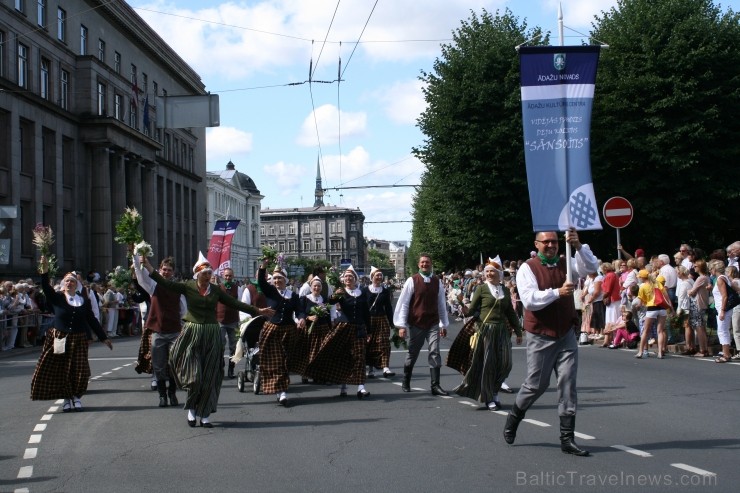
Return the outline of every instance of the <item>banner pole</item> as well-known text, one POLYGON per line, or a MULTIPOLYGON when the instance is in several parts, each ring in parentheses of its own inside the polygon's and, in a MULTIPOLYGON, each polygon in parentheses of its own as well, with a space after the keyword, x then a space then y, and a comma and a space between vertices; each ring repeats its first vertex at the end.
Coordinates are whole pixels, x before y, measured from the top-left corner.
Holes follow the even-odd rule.
MULTIPOLYGON (((566 263, 566 280, 570 282, 572 274, 571 259, 572 252, 570 243, 566 241, 565 245, 566 263)), ((560 46, 564 45, 563 15, 562 8, 562 3, 559 3, 558 10, 558 19, 559 41, 560 46)), ((570 192, 568 176, 568 165, 565 168, 565 181, 566 193, 569 194, 570 192)), ((568 214, 568 223, 570 227, 570 214, 568 214)), ((570 195, 568 198, 568 202, 570 202, 570 195)), ((566 235, 567 237, 567 230, 566 235)))

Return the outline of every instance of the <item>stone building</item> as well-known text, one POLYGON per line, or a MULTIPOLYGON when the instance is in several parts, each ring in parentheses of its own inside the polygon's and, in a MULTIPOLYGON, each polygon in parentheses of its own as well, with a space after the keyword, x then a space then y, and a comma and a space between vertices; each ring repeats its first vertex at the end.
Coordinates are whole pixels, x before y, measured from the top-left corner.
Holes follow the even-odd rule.
MULTIPOLYGON (((394 266, 395 277, 399 279, 406 279, 405 266, 407 246, 405 241, 391 241, 373 238, 366 240, 367 248, 375 250, 388 257, 390 262, 394 266)), ((390 275, 386 271, 385 274, 390 275)))
POLYGON ((206 225, 208 229, 209 241, 216 221, 223 219, 241 219, 231 245, 231 266, 237 279, 255 278, 262 254, 259 234, 260 228, 260 214, 262 195, 253 180, 247 175, 236 170, 235 164, 229 160, 224 171, 208 171, 206 184, 208 193, 207 220, 206 225))
POLYGON ((0 205, 16 209, 16 218, 0 220, 4 227, 0 239, 8 248, 0 273, 27 273, 35 269, 36 252, 32 242, 32 229, 37 222, 52 226, 56 234, 55 251, 62 271, 75 269, 104 271, 125 263, 125 248, 114 241, 116 222, 127 206, 137 208, 143 216, 143 236, 153 246, 156 260, 170 254, 176 258, 177 270, 188 271, 199 250, 205 248, 205 128, 171 129, 156 128, 157 96, 207 94, 200 78, 124 0, 76 0, 54 1, 0 0, 0 205))
POLYGON ((337 267, 344 263, 351 263, 359 273, 370 267, 366 265, 366 251, 364 243, 364 214, 357 208, 325 205, 323 201, 323 191, 319 166, 317 162, 317 171, 314 207, 300 208, 262 209, 260 216, 260 236, 262 245, 268 245, 289 257, 297 257, 327 260, 337 267))

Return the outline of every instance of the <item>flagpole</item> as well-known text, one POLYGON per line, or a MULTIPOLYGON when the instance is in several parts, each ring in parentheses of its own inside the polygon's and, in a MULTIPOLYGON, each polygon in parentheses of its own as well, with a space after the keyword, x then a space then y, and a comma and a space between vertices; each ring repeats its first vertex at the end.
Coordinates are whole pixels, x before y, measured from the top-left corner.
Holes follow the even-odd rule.
MULTIPOLYGON (((571 280, 572 271, 571 264, 571 257, 572 251, 570 243, 566 241, 565 245, 566 267, 566 277, 567 281, 571 280)), ((560 1, 558 8, 558 20, 559 42, 560 46, 564 46, 563 14, 562 8, 562 4, 560 1)), ((570 193, 568 171, 568 167, 566 164, 565 169, 565 186, 567 198, 567 202, 566 206, 568 206, 570 202, 570 193)), ((568 220, 568 227, 571 227, 569 210, 567 214, 568 220)), ((566 154, 566 160, 567 158, 567 152, 566 154)), ((566 232, 566 238, 567 236, 567 230, 566 232)))

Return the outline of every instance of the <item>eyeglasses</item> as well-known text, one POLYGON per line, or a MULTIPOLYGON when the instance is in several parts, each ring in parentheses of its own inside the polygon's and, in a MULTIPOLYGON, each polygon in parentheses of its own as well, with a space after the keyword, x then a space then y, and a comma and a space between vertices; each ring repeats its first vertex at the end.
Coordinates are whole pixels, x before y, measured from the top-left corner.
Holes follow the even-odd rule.
POLYGON ((534 240, 537 242, 547 245, 554 245, 558 244, 558 240, 534 240))

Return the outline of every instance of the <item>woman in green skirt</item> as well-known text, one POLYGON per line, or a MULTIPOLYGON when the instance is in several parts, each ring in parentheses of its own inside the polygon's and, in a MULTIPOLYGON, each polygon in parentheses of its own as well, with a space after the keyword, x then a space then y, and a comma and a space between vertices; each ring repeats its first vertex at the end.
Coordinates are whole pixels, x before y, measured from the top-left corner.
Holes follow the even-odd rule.
POLYGON ((187 391, 185 407, 188 411, 187 421, 189 426, 194 427, 199 418, 201 427, 212 428, 209 417, 216 409, 224 373, 223 355, 224 351, 223 341, 220 335, 220 326, 216 318, 216 307, 219 302, 254 316, 260 315, 271 316, 274 311, 266 308, 262 309, 240 302, 223 291, 216 285, 211 283, 212 268, 201 252, 200 258, 193 268, 193 280, 178 282, 164 279, 153 267, 146 256, 141 257, 142 266, 150 273, 150 277, 160 286, 185 296, 188 310, 183 318, 185 322, 183 330, 171 349, 169 364, 173 371, 179 388, 187 391))
POLYGON ((494 261, 489 261, 484 270, 485 282, 476 288, 468 308, 463 308, 464 313, 468 313, 477 318, 477 330, 470 339, 470 344, 473 348, 471 362, 462 382, 454 391, 459 395, 475 399, 483 403, 493 412, 501 409, 498 393, 503 382, 512 369, 511 350, 511 334, 509 326, 515 330, 517 345, 522 343, 522 332, 520 323, 512 303, 509 290, 501 284, 502 272, 500 265, 494 261))

